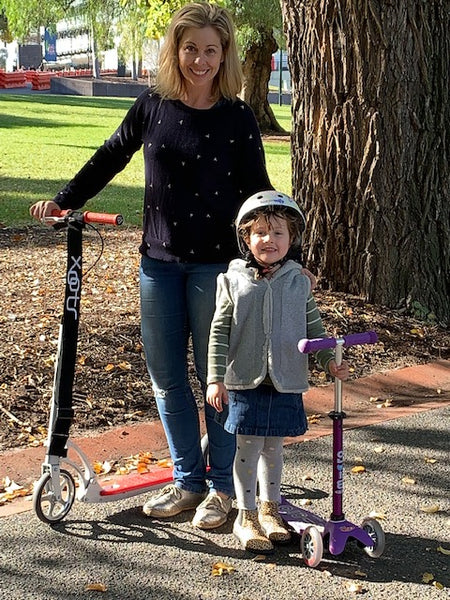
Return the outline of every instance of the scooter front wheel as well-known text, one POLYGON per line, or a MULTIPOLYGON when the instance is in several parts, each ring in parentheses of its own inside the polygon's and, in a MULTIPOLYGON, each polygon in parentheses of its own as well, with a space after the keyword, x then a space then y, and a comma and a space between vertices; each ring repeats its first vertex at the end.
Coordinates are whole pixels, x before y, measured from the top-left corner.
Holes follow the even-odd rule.
POLYGON ((69 512, 73 504, 75 497, 75 483, 71 474, 66 470, 60 468, 59 475, 59 493, 55 488, 54 482, 50 473, 44 473, 36 484, 33 496, 33 508, 39 519, 45 523, 54 524, 60 522, 69 512))
POLYGON ((304 563, 310 567, 316 567, 321 562, 323 555, 323 540, 320 531, 314 526, 309 526, 303 531, 300 542, 300 546, 304 563))
POLYGON ((377 558, 382 555, 385 547, 385 534, 381 526, 377 520, 372 518, 365 518, 362 523, 361 528, 368 533, 368 534, 373 541, 373 546, 363 546, 364 550, 370 557, 377 558))

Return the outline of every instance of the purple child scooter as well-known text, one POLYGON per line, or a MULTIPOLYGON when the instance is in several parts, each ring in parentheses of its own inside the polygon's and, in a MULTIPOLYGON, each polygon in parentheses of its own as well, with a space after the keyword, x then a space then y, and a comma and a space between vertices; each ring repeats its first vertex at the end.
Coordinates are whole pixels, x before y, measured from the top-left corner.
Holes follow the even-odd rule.
MULTIPOLYGON (((304 563, 311 567, 316 567, 322 560, 324 548, 324 542, 328 544, 328 550, 333 555, 340 555, 343 551, 348 540, 353 539, 370 556, 374 558, 381 556, 385 545, 385 537, 383 529, 377 520, 373 518, 365 518, 360 527, 346 520, 343 511, 343 486, 344 464, 343 439, 343 420, 346 416, 342 409, 342 381, 335 378, 334 410, 328 414, 333 422, 333 476, 332 513, 327 521, 308 511, 293 505, 283 497, 279 509, 280 514, 286 523, 301 536, 300 545, 304 563)), ((301 353, 310 353, 329 348, 335 348, 335 358, 337 365, 341 364, 343 350, 343 346, 350 346, 376 343, 378 338, 376 333, 372 331, 333 338, 303 339, 299 341, 298 348, 301 353)))

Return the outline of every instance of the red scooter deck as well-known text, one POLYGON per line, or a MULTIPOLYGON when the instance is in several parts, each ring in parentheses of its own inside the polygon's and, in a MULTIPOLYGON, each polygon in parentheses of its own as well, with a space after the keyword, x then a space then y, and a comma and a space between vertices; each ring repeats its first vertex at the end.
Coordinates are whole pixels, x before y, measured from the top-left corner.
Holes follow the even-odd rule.
POLYGON ((149 466, 149 471, 144 473, 131 473, 127 475, 119 475, 108 479, 107 485, 103 485, 105 481, 102 484, 101 496, 109 496, 141 489, 155 487, 153 488, 161 487, 173 481, 173 472, 172 468, 163 467, 155 465, 156 466, 149 466))

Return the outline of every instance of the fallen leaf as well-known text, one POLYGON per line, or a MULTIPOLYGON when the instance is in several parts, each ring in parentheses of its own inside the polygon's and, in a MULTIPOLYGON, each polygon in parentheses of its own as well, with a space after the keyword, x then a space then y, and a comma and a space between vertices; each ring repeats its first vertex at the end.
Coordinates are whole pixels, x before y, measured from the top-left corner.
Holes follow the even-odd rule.
POLYGON ((415 329, 411 329, 411 334, 416 335, 417 335, 422 338, 423 338, 425 334, 423 329, 421 328, 413 328, 415 329))
POLYGON ((385 450, 383 446, 377 446, 374 448, 374 452, 377 453, 383 453, 385 450))
POLYGON ((401 481, 406 484, 411 485, 415 485, 416 483, 416 482, 413 478, 406 476, 404 477, 403 477, 401 481))
POLYGON ((426 463, 431 464, 435 464, 437 461, 437 459, 430 457, 425 457, 425 459, 424 459, 426 463))
POLYGON ((354 473, 362 473, 366 471, 366 468, 362 465, 357 465, 353 467, 352 466, 351 472, 354 473))
POLYGON ((131 364, 127 361, 123 361, 118 364, 120 365, 118 365, 121 370, 126 370, 128 371, 132 369, 132 368, 131 364))
POLYGON ((232 565, 228 565, 222 562, 218 562, 213 565, 212 570, 212 576, 220 576, 232 573, 236 569, 232 565))
POLYGON ((386 408, 391 407, 393 403, 392 399, 388 398, 382 403, 377 405, 377 408, 386 408))
POLYGON ((444 585, 441 583, 437 581, 433 581, 432 585, 439 590, 443 590, 444 589, 444 585))
POLYGON ((307 498, 305 499, 301 499, 299 503, 301 507, 302 506, 310 506, 312 503, 311 499, 307 498))
POLYGON ((261 562, 266 560, 266 555, 260 554, 262 555, 258 555, 254 556, 252 560, 255 562, 261 562))
POLYGON ((119 467, 116 472, 119 475, 125 475, 129 474, 129 469, 127 467, 123 466, 121 467, 119 467))
POLYGON ((319 424, 322 417, 322 415, 318 414, 314 414, 307 417, 308 423, 308 424, 312 425, 315 424, 319 424))
POLYGON ((426 572, 422 574, 422 582, 427 583, 429 583, 434 580, 434 575, 430 573, 426 572))
POLYGON ((114 370, 115 369, 115 365, 111 363, 108 363, 105 368, 106 373, 107 372, 110 372, 114 370))
POLYGON ((367 577, 367 573, 366 573, 362 571, 357 570, 356 572, 355 570, 355 575, 361 577, 367 577))
POLYGON ((432 504, 434 505, 421 505, 420 507, 420 511, 424 513, 431 514, 439 512, 440 508, 441 507, 437 504, 432 504))
POLYGON ((348 591, 354 593, 358 594, 362 594, 364 589, 362 584, 355 582, 347 582, 346 587, 348 591))
POLYGON ((86 585, 85 590, 86 591, 93 591, 106 592, 107 590, 107 588, 105 584, 101 583, 94 583, 86 585))
POLYGON ((386 514, 384 513, 373 511, 372 510, 368 517, 374 518, 378 520, 385 520, 386 518, 386 514))
POLYGON ((108 474, 111 471, 112 467, 112 463, 111 463, 108 461, 104 461, 102 467, 102 471, 104 474, 108 474))
POLYGON ((447 556, 450 556, 450 550, 448 549, 446 549, 441 546, 440 545, 437 549, 437 552, 439 552, 447 556))
POLYGON ((97 461, 95 461, 92 466, 95 473, 98 474, 102 473, 103 466, 101 462, 97 461))

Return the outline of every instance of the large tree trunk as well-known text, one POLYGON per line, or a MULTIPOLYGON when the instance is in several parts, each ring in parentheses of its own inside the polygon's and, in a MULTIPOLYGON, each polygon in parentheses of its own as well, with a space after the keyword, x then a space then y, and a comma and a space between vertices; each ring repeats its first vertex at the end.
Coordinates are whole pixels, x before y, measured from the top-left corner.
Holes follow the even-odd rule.
POLYGON ((254 112, 260 128, 263 133, 278 132, 284 132, 283 128, 278 124, 268 101, 268 95, 269 83, 271 72, 271 59, 272 55, 277 49, 277 45, 275 39, 271 30, 263 30, 259 41, 254 43, 248 48, 243 62, 244 86, 241 93, 241 98, 251 106, 254 112))
POLYGON ((450 37, 448 0, 402 0, 396 3, 377 0, 282 0, 293 86, 293 183, 295 197, 307 212, 306 254, 309 263, 333 289, 365 296, 368 301, 393 307, 407 303, 421 309, 434 312, 442 323, 450 322, 450 227, 448 142, 450 138, 449 71, 449 53, 450 37))

